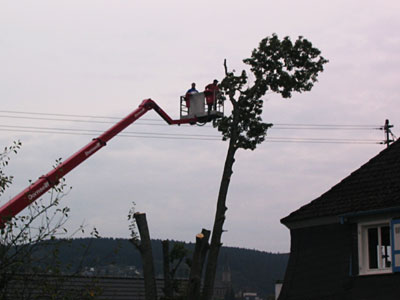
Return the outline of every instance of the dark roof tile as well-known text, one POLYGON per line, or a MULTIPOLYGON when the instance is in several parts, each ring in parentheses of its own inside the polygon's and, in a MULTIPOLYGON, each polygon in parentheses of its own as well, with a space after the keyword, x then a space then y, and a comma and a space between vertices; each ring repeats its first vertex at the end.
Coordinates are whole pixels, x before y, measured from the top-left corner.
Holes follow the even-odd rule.
POLYGON ((398 140, 389 147, 381 152, 357 170, 352 173, 328 191, 308 204, 303 206, 286 217, 281 220, 282 224, 319 217, 335 216, 347 213, 374 210, 400 206, 400 141, 398 140))

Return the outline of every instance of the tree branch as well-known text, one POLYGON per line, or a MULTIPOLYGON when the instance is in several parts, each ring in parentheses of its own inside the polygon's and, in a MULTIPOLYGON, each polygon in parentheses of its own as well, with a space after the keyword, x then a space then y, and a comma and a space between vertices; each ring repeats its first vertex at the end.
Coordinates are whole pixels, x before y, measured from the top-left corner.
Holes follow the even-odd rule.
POLYGON ((227 77, 228 74, 227 61, 228 60, 224 59, 224 64, 225 74, 227 77))

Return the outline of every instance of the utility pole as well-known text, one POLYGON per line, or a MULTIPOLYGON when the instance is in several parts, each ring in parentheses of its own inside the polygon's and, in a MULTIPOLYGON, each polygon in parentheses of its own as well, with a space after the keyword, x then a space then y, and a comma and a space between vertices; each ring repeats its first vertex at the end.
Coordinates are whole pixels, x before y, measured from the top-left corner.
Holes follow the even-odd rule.
POLYGON ((391 142, 392 143, 395 140, 391 139, 390 140, 390 135, 393 136, 393 134, 390 129, 391 127, 392 129, 393 125, 390 125, 389 121, 388 119, 385 120, 385 124, 383 128, 385 133, 385 138, 384 145, 385 143, 388 148, 391 142))

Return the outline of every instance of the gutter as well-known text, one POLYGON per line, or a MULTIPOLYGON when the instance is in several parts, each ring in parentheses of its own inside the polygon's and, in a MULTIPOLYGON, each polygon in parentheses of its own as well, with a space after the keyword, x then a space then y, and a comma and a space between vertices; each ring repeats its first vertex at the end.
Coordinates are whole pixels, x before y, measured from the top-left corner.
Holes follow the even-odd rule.
POLYGON ((378 214, 391 213, 396 212, 400 212, 400 206, 395 206, 397 207, 385 208, 372 210, 364 211, 360 211, 347 213, 340 215, 339 216, 341 225, 348 221, 349 218, 357 217, 368 216, 378 214))

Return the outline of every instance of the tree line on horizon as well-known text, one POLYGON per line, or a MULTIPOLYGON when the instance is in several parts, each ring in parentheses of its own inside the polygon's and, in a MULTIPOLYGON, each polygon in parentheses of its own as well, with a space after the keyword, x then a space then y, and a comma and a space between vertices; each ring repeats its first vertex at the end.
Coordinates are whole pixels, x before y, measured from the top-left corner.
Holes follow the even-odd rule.
MULTIPOLYGON (((122 268, 130 266, 135 266, 138 271, 142 273, 142 260, 139 252, 128 239, 118 238, 76 238, 67 240, 58 240, 54 241, 54 247, 49 246, 49 241, 43 247, 36 255, 43 257, 49 256, 54 251, 58 252, 57 256, 60 264, 60 272, 63 274, 84 274, 84 270, 100 268, 111 265, 116 267, 122 268)), ((287 262, 289 257, 289 253, 274 253, 235 247, 228 247, 222 246, 221 253, 219 260, 217 274, 217 282, 221 280, 223 270, 229 269, 231 274, 232 286, 235 291, 241 291, 257 292, 259 296, 265 295, 274 294, 274 284, 276 280, 282 280, 286 269, 287 262)), ((163 278, 162 240, 152 240, 155 270, 157 278, 163 278)), ((186 279, 189 274, 189 267, 184 263, 177 272, 177 277, 181 279, 186 279)), ((171 241, 171 244, 178 243, 183 244, 188 251, 189 257, 194 249, 194 244, 175 241, 171 241)), ((38 257, 38 262, 43 260, 38 257)))

